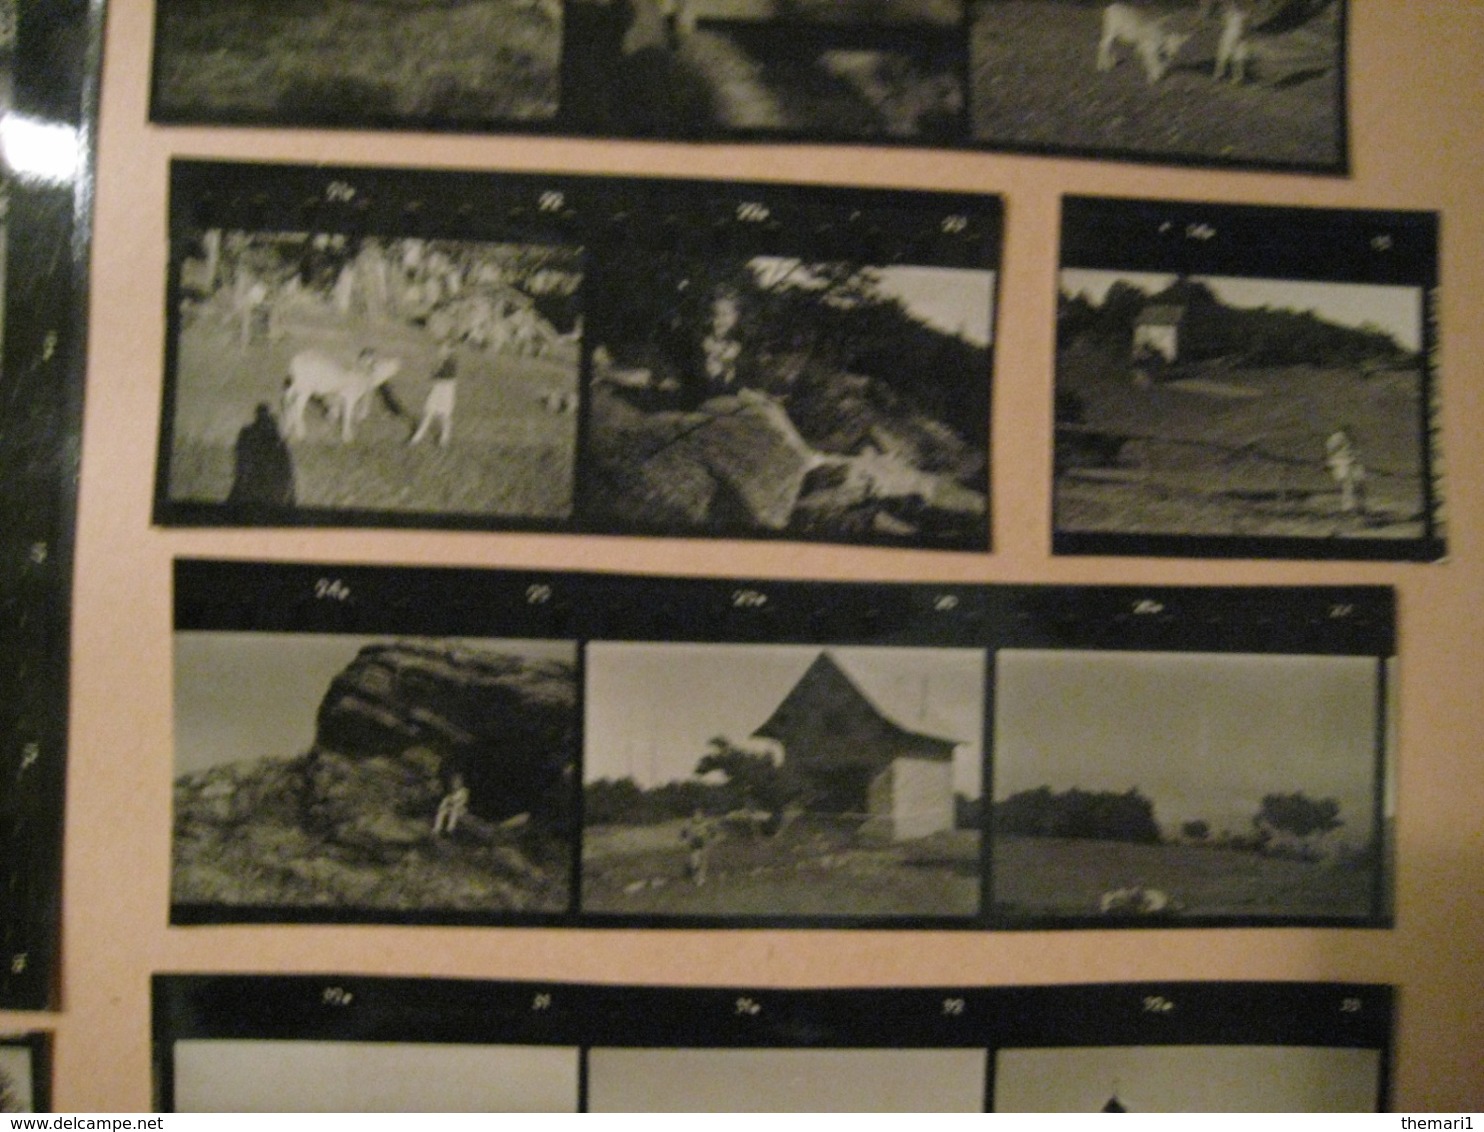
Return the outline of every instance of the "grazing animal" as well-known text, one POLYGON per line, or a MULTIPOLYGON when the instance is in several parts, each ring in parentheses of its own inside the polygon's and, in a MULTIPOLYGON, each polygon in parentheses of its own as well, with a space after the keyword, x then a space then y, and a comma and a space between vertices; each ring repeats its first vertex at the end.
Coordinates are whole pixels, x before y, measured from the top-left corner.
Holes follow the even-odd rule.
POLYGON ((1222 30, 1218 44, 1213 75, 1218 80, 1227 77, 1236 85, 1246 81, 1251 54, 1251 45, 1247 35, 1250 14, 1237 4, 1229 3, 1224 6, 1222 13, 1222 30))
POLYGON ((1168 71, 1180 49, 1191 37, 1191 33, 1169 31, 1164 18, 1152 16, 1126 3, 1112 3, 1104 10, 1097 62, 1098 71, 1110 71, 1118 64, 1114 48, 1121 43, 1133 46, 1143 64, 1149 84, 1158 83, 1168 71))
POLYGON ((325 400, 332 418, 338 414, 341 422, 342 440, 347 443, 353 440, 354 423, 369 413, 369 398, 399 371, 402 363, 400 358, 378 358, 373 351, 365 351, 354 365, 347 367, 329 354, 313 349, 299 352, 291 360, 283 394, 284 433, 291 438, 302 439, 306 436, 304 413, 310 398, 318 397, 325 400))

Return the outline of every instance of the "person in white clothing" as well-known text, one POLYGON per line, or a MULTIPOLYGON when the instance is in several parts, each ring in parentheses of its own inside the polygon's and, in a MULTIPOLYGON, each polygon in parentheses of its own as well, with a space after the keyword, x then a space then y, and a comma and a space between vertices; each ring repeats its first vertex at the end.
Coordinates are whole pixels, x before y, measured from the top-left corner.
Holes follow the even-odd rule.
POLYGON ((445 342, 438 346, 438 362, 431 377, 431 386, 425 401, 420 422, 408 443, 415 444, 421 441, 436 420, 439 427, 439 445, 446 447, 450 441, 457 388, 457 373, 452 346, 445 342))

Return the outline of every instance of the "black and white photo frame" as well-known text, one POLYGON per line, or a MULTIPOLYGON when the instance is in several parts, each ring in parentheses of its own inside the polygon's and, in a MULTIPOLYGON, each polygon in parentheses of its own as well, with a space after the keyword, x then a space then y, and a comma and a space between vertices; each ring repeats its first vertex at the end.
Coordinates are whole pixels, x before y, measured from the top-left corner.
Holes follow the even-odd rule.
POLYGON ((1386 986, 1333 983, 1178 982, 1015 987, 819 988, 627 986, 391 978, 164 974, 152 980, 156 1107, 161 1111, 276 1111, 981 1112, 1386 1111, 1389 1097, 1394 993, 1386 986))
POLYGON ((20 1034, 0 1034, 0 1114, 51 1112, 51 1034, 44 1032, 34 1031, 20 1034))
POLYGON ((154 516, 165 525, 408 526, 775 538, 979 551, 988 546, 988 415, 1002 205, 995 196, 632 179, 174 162, 166 385, 154 516))
POLYGON ((881 585, 181 561, 176 564, 173 922, 373 922, 635 927, 861 927, 987 929, 1289 925, 1375 927, 1391 923, 1392 772, 1389 753, 1395 596, 1381 587, 1264 588, 881 585))
POLYGON ((1346 0, 1166 0, 1156 4, 1070 0, 490 0, 400 14, 394 36, 378 10, 351 0, 292 10, 247 0, 203 6, 200 0, 157 0, 151 118, 162 124, 303 126, 534 133, 697 141, 845 142, 992 150, 1327 173, 1348 171, 1346 0))
POLYGON ((1435 316, 1440 218, 1434 213, 1301 208, 1081 197, 1063 199, 1056 349, 1053 551, 1062 554, 1438 560, 1446 550, 1435 316))

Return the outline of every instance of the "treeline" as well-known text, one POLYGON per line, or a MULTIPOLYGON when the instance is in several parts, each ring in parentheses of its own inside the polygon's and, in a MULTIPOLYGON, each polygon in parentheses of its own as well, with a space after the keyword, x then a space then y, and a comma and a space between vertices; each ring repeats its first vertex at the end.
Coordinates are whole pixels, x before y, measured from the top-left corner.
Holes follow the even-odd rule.
MULTIPOLYGON (((1139 844, 1160 844, 1166 840, 1155 817, 1153 803, 1134 787, 1125 793, 1071 789, 1058 793, 1046 785, 1016 793, 992 805, 992 819, 996 835, 1118 841, 1139 844)), ((1182 822, 1179 837, 1188 843, 1262 853, 1303 853, 1346 824, 1339 816, 1341 804, 1334 798, 1312 798, 1301 792, 1264 794, 1258 812, 1251 817, 1251 833, 1226 833, 1214 838, 1209 822, 1199 819, 1182 822)))
POLYGON ((1154 817, 1153 803, 1136 789, 1121 793, 1086 791, 1075 788, 1059 793, 1044 786, 1014 794, 992 806, 992 819, 996 835, 1106 840, 1143 844, 1159 844, 1162 840, 1161 831, 1154 817))
POLYGON ((1414 355, 1383 330, 1374 326, 1347 327, 1328 322, 1312 311, 1260 308, 1237 308, 1224 305, 1206 284, 1182 278, 1163 290, 1152 294, 1122 280, 1112 285, 1099 305, 1082 294, 1059 294, 1057 336, 1060 346, 1086 341, 1129 349, 1138 316, 1149 306, 1168 306, 1184 308, 1179 328, 1179 362, 1193 362, 1232 359, 1251 365, 1315 365, 1354 366, 1372 363, 1394 364, 1411 360, 1414 355))
POLYGON ((585 784, 583 800, 583 821, 585 825, 617 824, 624 825, 653 825, 690 816, 698 810, 707 813, 724 812, 731 808, 724 797, 725 787, 693 779, 668 782, 646 790, 629 775, 618 779, 601 778, 585 784))

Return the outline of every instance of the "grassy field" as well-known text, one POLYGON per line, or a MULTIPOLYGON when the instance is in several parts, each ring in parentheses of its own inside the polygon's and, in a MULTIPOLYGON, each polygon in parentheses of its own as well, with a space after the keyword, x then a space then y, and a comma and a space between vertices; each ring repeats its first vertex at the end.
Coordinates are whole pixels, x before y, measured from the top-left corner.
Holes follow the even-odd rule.
POLYGON ((307 439, 290 443, 295 469, 297 504, 302 507, 519 518, 560 518, 571 514, 576 415, 550 413, 541 402, 546 394, 576 391, 577 353, 527 359, 506 353, 460 350, 458 397, 452 442, 445 448, 428 439, 415 447, 407 444, 419 416, 436 360, 433 340, 421 329, 388 320, 380 323, 341 319, 311 307, 283 320, 276 340, 254 339, 244 351, 232 325, 225 324, 207 307, 185 316, 179 344, 168 495, 175 502, 222 502, 232 487, 235 439, 261 402, 278 412, 287 365, 297 351, 312 347, 351 361, 362 346, 374 346, 381 355, 403 358, 403 369, 386 387, 404 411, 398 416, 379 398, 349 444, 342 444, 338 427, 312 406, 306 411, 307 439))
POLYGON ((1296 366, 1262 368, 1192 367, 1187 379, 1137 389, 1129 380, 1126 351, 1077 347, 1063 350, 1058 358, 1057 392, 1075 394, 1083 403, 1086 425, 1138 438, 1125 443, 1116 469, 1063 468, 1056 485, 1056 517, 1058 531, 1319 537, 1417 538, 1423 534, 1424 506, 1420 433, 1420 378, 1414 369, 1363 376, 1357 369, 1296 366), (1324 466, 1324 439, 1343 423, 1356 439, 1367 471, 1365 516, 1339 514, 1339 490, 1324 466))
POLYGON ((1183 913, 1192 916, 1270 917, 1367 917, 1372 915, 1372 869, 1274 858, 1253 853, 1184 845, 1142 845, 1106 841, 1007 837, 993 842, 993 907, 1002 916, 1098 916, 1101 894, 1134 884, 1161 889, 1183 905, 1183 913))
POLYGON ((598 826, 584 831, 582 910, 589 913, 664 916, 971 916, 981 907, 978 833, 957 831, 910 842, 883 844, 861 842, 852 831, 803 817, 773 838, 731 835, 711 846, 707 882, 697 887, 686 876, 686 853, 679 836, 683 821, 649 826, 598 826))
POLYGON ((155 109, 169 119, 264 120, 324 124, 348 124, 399 119, 481 123, 546 119, 557 112, 561 28, 552 6, 528 0, 439 0, 429 3, 400 0, 162 0, 158 7, 155 109))
MULTIPOLYGON (((1114 151, 1285 164, 1332 164, 1339 159, 1340 72, 1338 67, 1339 27, 1334 5, 1291 34, 1257 42, 1256 80, 1243 85, 1214 81, 1212 73, 1220 23, 1212 19, 1200 25, 1162 81, 1151 85, 1129 48, 1122 48, 1122 62, 1110 72, 1098 72, 1096 64, 1103 4, 1068 0, 980 0, 971 33, 971 120, 974 139, 993 144, 1114 151)), ((1164 6, 1186 25, 1193 25, 1194 2, 1164 6)))

